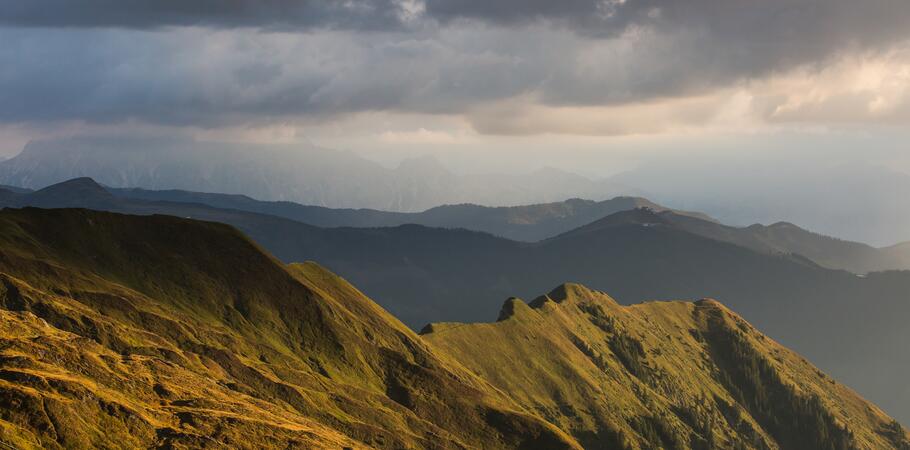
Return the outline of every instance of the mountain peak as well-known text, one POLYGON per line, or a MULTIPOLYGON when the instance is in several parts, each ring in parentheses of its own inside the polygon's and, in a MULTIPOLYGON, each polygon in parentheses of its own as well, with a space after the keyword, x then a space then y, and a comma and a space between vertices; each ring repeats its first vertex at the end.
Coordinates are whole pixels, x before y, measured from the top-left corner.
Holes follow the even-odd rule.
POLYGON ((86 207, 104 209, 98 205, 108 204, 114 197, 111 193, 91 178, 81 177, 55 184, 22 196, 28 206, 46 208, 86 207))
POLYGON ((641 225, 646 225, 663 224, 668 222, 666 217, 675 214, 670 211, 659 211, 647 206, 643 206, 628 210, 618 212, 608 216, 591 224, 592 225, 598 224, 603 225, 628 225, 632 224, 641 225))
POLYGON ((582 285, 575 283, 563 283, 555 288, 550 292, 548 293, 548 297, 558 303, 562 303, 568 300, 572 300, 580 298, 586 298, 592 296, 593 291, 582 285))
POLYGON ((657 211, 649 207, 645 206, 633 209, 620 211, 609 215, 593 222, 562 234, 551 239, 557 239, 572 236, 619 226, 632 225, 650 226, 659 225, 665 225, 669 223, 667 216, 675 214, 671 211, 657 211))
POLYGON ((88 177, 78 177, 48 186, 35 192, 35 194, 56 194, 65 193, 83 195, 99 195, 112 196, 109 192, 92 178, 88 177))
POLYGON ((521 299, 516 297, 509 297, 503 305, 496 322, 504 321, 517 316, 532 312, 532 308, 521 299))
POLYGON ((723 304, 716 300, 711 298, 704 298, 693 303, 697 306, 704 307, 724 307, 723 304))
POLYGON ((601 302, 605 302, 611 305, 618 305, 614 299, 604 293, 593 290, 583 285, 576 283, 567 282, 560 285, 555 288, 548 293, 537 298, 528 305, 532 308, 539 309, 548 303, 552 303, 555 305, 578 303, 601 302))
POLYGON ((783 221, 779 221, 770 225, 769 228, 782 228, 799 229, 800 227, 790 222, 783 221))

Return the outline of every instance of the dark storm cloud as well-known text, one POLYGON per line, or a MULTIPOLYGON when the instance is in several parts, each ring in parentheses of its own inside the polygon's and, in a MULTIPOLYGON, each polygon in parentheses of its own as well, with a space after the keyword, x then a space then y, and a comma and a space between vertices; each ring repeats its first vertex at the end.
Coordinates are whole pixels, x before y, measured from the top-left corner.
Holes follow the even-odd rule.
POLYGON ((327 117, 361 111, 388 110, 403 112, 468 114, 483 104, 520 97, 547 105, 606 106, 701 94, 801 67, 822 67, 843 54, 883 52, 910 38, 910 0, 560 0, 374 0, 321 1, 235 0, 228 1, 122 0, 0 0, 0 122, 75 120, 113 122, 129 119, 162 124, 211 126, 277 120, 296 116, 327 117))
POLYGON ((171 26, 252 27, 271 29, 310 28, 385 29, 398 27, 407 11, 403 2, 396 0, 347 0, 343 1, 325 0, 137 0, 0 0, 0 25, 35 27, 110 27, 148 29, 171 26))
MULTIPOLYGON (((678 40, 659 57, 666 61, 652 61, 647 65, 654 69, 666 70, 665 63, 690 70, 709 85, 743 77, 758 77, 775 70, 784 70, 799 64, 821 62, 838 53, 879 48, 910 37, 910 1, 902 0, 571 0, 557 1, 535 0, 426 0, 426 15, 444 23, 472 20, 507 26, 543 22, 555 25, 592 39, 611 38, 631 30, 647 30, 678 40)), ((640 79, 627 95, 633 101, 639 91, 662 95, 674 95, 675 83, 666 83, 659 74, 639 72, 634 75, 640 79)), ((566 97, 570 103, 591 97, 589 91, 566 97)), ((621 92, 614 92, 618 98, 625 95, 621 92)))
POLYGON ((779 43, 787 39, 811 36, 815 39, 848 34, 860 40, 881 38, 892 33, 896 25, 905 28, 910 2, 902 0, 559 0, 194 0, 0 0, 0 26, 155 28, 169 26, 260 27, 268 29, 285 29, 316 27, 351 29, 400 29, 403 21, 421 19, 446 23, 462 20, 470 20, 503 25, 543 21, 564 25, 581 33, 611 35, 635 25, 650 25, 665 29, 703 29, 721 37, 754 39, 756 46, 779 43))
POLYGON ((801 34, 823 32, 830 35, 861 29, 870 34, 877 34, 906 21, 910 6, 905 0, 625 0, 563 0, 559 1, 537 0, 425 0, 425 15, 444 22, 470 19, 501 24, 527 23, 544 20, 563 23, 581 31, 592 33, 612 33, 635 24, 649 24, 667 28, 699 28, 710 29, 729 36, 755 36, 762 33, 775 42, 801 34))
POLYGON ((327 116, 367 110, 391 110, 425 112, 458 112, 477 102, 519 94, 540 81, 543 60, 533 58, 533 50, 506 43, 508 33, 495 37, 503 47, 492 51, 477 33, 458 33, 454 37, 397 35, 374 35, 367 39, 358 34, 335 32, 306 34, 180 29, 162 33, 109 29, 81 30, 0 29, 0 118, 0 122, 79 120, 108 123, 131 119, 162 124, 216 126, 254 121, 265 122, 295 116, 327 116), (527 57, 516 58, 515 52, 527 53, 527 57))

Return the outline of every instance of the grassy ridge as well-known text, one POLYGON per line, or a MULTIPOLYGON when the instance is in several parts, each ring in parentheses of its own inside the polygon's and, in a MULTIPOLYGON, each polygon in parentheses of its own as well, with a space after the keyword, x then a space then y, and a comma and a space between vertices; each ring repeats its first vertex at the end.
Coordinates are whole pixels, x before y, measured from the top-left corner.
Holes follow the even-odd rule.
POLYGON ((229 226, 159 216, 137 217, 77 210, 30 210, 0 212, 0 304, 5 326, 0 336, 0 420, 4 442, 48 448, 113 448, 124 442, 130 447, 198 447, 204 445, 251 448, 290 447, 464 448, 481 445, 503 448, 531 445, 573 449, 573 441, 547 422, 531 416, 462 368, 436 356, 417 336, 347 284, 313 264, 283 266, 229 226))
POLYGON ((568 283, 528 304, 515 298, 508 301, 496 323, 470 324, 434 324, 424 330, 424 337, 438 350, 458 360, 533 411, 572 434, 587 448, 596 448, 607 442, 618 448, 638 449, 649 448, 781 448, 786 449, 909 448, 908 434, 882 412, 793 353, 768 338, 716 301, 680 302, 654 302, 621 307, 606 294, 568 283))
POLYGON ((604 294, 570 283, 528 304, 516 298, 505 303, 496 324, 433 324, 420 337, 344 280, 314 263, 283 265, 236 230, 225 225, 160 216, 139 217, 82 210, 0 210, 0 443, 18 448, 532 448, 555 449, 602 448, 908 448, 907 433, 880 410, 762 334, 717 302, 662 302, 623 307, 604 294))

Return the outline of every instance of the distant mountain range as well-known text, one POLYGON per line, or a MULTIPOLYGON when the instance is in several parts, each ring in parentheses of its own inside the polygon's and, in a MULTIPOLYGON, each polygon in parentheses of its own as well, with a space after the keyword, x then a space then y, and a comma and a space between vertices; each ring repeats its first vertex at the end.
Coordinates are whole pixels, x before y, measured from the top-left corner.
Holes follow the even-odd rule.
POLYGON ((669 207, 702 211, 724 223, 741 226, 757 223, 792 222, 827 235, 882 246, 910 240, 910 204, 906 200, 910 187, 910 174, 898 171, 888 165, 874 165, 862 160, 852 163, 837 163, 838 157, 826 155, 823 148, 805 153, 768 150, 747 152, 716 152, 696 157, 690 155, 661 158, 611 178, 614 182, 639 188, 642 195, 669 207))
POLYGON ((73 138, 69 139, 30 142, 19 155, 0 163, 0 183, 35 189, 79 177, 90 177, 107 186, 155 189, 177 189, 247 195, 262 200, 285 200, 304 204, 342 208, 370 208, 391 211, 414 212, 444 204, 473 203, 497 205, 515 205, 556 201, 574 197, 602 200, 622 194, 636 194, 633 189, 606 181, 597 181, 554 169, 545 169, 526 175, 456 175, 431 158, 405 160, 398 168, 390 169, 351 153, 308 146, 262 146, 196 142, 174 139, 73 138))
POLYGON ((419 337, 345 281, 314 263, 283 265, 230 226, 164 216, 140 217, 84 210, 29 209, 0 211, 0 430, 1 446, 15 448, 394 448, 408 449, 755 448, 909 448, 910 435, 898 422, 791 351, 778 344, 716 301, 651 303, 623 308, 604 294, 569 283, 528 304, 509 299, 496 324, 435 324, 419 337))
POLYGON ((893 270, 910 270, 910 243, 901 244, 884 248, 876 248, 865 244, 842 240, 814 233, 787 222, 780 222, 770 225, 755 224, 747 227, 732 227, 691 215, 680 214, 669 210, 652 210, 658 214, 646 214, 639 216, 622 215, 614 217, 608 217, 581 227, 570 232, 576 235, 596 231, 605 227, 616 225, 617 220, 623 219, 635 222, 669 226, 697 235, 741 246, 766 254, 796 254, 805 257, 822 266, 829 268, 846 270, 859 274, 878 271, 893 270))
MULTIPOLYGON (((597 220, 621 211, 643 208, 662 213, 660 220, 702 236, 735 244, 768 254, 793 253, 804 256, 825 267, 846 270, 860 274, 885 270, 910 270, 910 243, 883 248, 875 248, 865 244, 837 239, 811 232, 789 223, 781 222, 766 226, 757 224, 747 227, 726 226, 701 213, 671 210, 641 197, 619 197, 598 202, 576 199, 553 203, 507 207, 488 207, 470 204, 439 206, 420 213, 404 213, 365 209, 336 209, 285 202, 271 202, 255 200, 246 196, 173 190, 158 191, 135 188, 103 188, 117 197, 160 202, 195 203, 222 209, 230 209, 272 215, 322 227, 350 227, 373 228, 415 224, 441 228, 460 228, 488 233, 513 240, 535 242, 574 230, 581 231, 597 228, 597 220)), ((23 197, 22 205, 39 205, 36 200, 23 197)), ((79 202, 79 196, 73 206, 91 206, 79 202)), ((65 203, 51 201, 51 205, 69 205, 65 203)), ((95 184, 85 179, 85 184, 95 184)))
MULTIPOLYGON (((568 280, 598 289, 608 290, 624 304, 659 298, 719 298, 761 328, 857 388, 900 418, 910 418, 910 395, 902 387, 910 366, 910 354, 902 343, 910 338, 905 322, 909 315, 910 272, 876 272, 863 277, 844 271, 827 269, 809 257, 780 251, 782 247, 813 249, 815 258, 839 254, 838 244, 850 249, 858 245, 821 237, 789 225, 738 229, 670 211, 660 212, 642 208, 618 212, 587 225, 536 243, 519 242, 476 231, 408 225, 380 228, 325 228, 271 215, 183 202, 142 200, 115 195, 91 180, 80 179, 31 193, 6 195, 6 206, 80 207, 134 214, 162 214, 232 224, 285 262, 317 261, 350 280, 415 330, 437 321, 482 321, 495 316, 503 297, 515 295, 529 297, 568 280)), ((907 246, 882 251, 899 252, 907 246)))
MULTIPOLYGON (((708 151, 695 159, 688 151, 662 155, 654 160, 644 159, 626 171, 599 180, 550 168, 522 175, 458 175, 430 156, 406 160, 395 168, 386 167, 351 152, 331 150, 305 144, 269 145, 198 142, 186 139, 83 137, 29 142, 18 156, 0 162, 0 184, 36 189, 78 177, 90 177, 109 187, 239 194, 266 201, 284 201, 341 209, 370 209, 399 212, 420 212, 442 205, 474 204, 488 206, 512 206, 559 202, 571 197, 599 201, 621 196, 645 197, 668 208, 703 212, 728 225, 742 226, 788 221, 826 235, 881 247, 910 240, 910 208, 904 198, 910 187, 910 175, 885 164, 875 165, 865 161, 850 163, 840 158, 828 157, 821 149, 800 153, 772 151, 708 151)), ((533 241, 539 236, 508 235, 510 238, 533 241)))
MULTIPOLYGON (((616 212, 640 208, 649 208, 656 211, 663 211, 667 209, 641 197, 619 197, 597 202, 589 200, 575 199, 549 203, 506 207, 491 207, 472 204, 444 205, 413 213, 392 212, 369 209, 338 209, 306 205, 290 202, 271 202, 255 200, 246 196, 171 190, 158 191, 133 188, 106 188, 117 197, 145 200, 203 204, 222 209, 232 209, 278 216, 322 227, 385 227, 413 224, 444 228, 461 228, 484 232, 514 240, 534 242, 571 230, 616 212)), ((710 221, 709 217, 699 213, 676 211, 682 215, 689 215, 710 221)))

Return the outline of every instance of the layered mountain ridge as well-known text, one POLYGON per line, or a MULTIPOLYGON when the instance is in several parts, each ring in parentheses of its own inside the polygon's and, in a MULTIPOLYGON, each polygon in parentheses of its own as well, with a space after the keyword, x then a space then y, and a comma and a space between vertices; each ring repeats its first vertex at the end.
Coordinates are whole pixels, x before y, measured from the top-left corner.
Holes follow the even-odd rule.
MULTIPOLYGON (((321 227, 354 227, 363 228, 392 227, 411 224, 450 229, 460 228, 484 232, 512 240, 534 242, 598 226, 597 222, 603 220, 607 223, 617 220, 611 215, 637 209, 644 209, 663 214, 656 222, 669 223, 694 234, 739 245, 764 253, 792 253, 804 256, 828 268, 847 270, 859 274, 887 270, 910 270, 910 247, 905 243, 877 249, 863 243, 847 241, 811 232, 791 223, 779 222, 769 225, 756 224, 746 227, 726 226, 699 212, 673 210, 640 197, 618 197, 601 201, 571 199, 560 202, 507 207, 491 207, 472 204, 445 205, 414 213, 393 212, 370 209, 337 209, 287 202, 259 201, 243 195, 216 194, 178 190, 159 191, 136 188, 119 188, 103 187, 90 178, 78 178, 53 185, 39 191, 8 188, 6 194, 0 186, 0 206, 92 207, 100 210, 112 202, 109 193, 123 200, 119 203, 155 202, 161 213, 169 213, 163 205, 177 203, 203 205, 222 210, 234 210, 279 217, 321 227)), ((638 222, 643 223, 650 219, 638 217, 638 222)))
POLYGON ((634 190, 609 182, 551 170, 519 175, 461 175, 453 173, 431 158, 404 161, 398 168, 388 168, 351 152, 326 149, 311 145, 265 145, 198 142, 176 138, 141 138, 75 137, 29 142, 20 154, 0 163, 0 183, 34 189, 78 177, 91 177, 107 186, 155 189, 178 189, 248 195, 265 200, 288 201, 341 208, 369 208, 393 211, 421 211, 438 205, 471 202, 487 204, 510 205, 556 201, 575 196, 603 199, 620 194, 632 194, 634 190))
POLYGON ((0 211, 0 431, 1 442, 18 448, 217 447, 252 448, 632 448, 792 448, 803 443, 820 444, 819 448, 906 448, 908 436, 904 429, 871 404, 761 334, 714 301, 657 303, 622 307, 604 295, 570 283, 527 305, 511 299, 499 323, 455 326, 433 325, 431 334, 416 335, 342 279, 313 263, 283 265, 229 226, 163 216, 141 217, 73 209, 29 209, 0 211), (481 337, 492 359, 480 361, 469 351, 481 337), (760 376, 736 376, 742 360, 760 376), (803 425, 795 430, 786 423, 795 416, 803 425), (506 381, 528 376, 515 385, 506 381))
MULTIPOLYGON (((678 214, 640 209, 616 213, 590 225, 538 243, 515 242, 480 232, 409 225, 383 228, 322 228, 275 216, 184 202, 138 200, 86 189, 99 195, 66 197, 63 201, 40 204, 44 207, 85 207, 129 214, 164 214, 225 223, 235 226, 286 263, 314 260, 351 281, 415 331, 430 322, 449 321, 472 322, 494 318, 504 297, 515 296, 529 298, 569 280, 609 292, 624 305, 659 298, 719 298, 742 316, 859 391, 902 421, 910 419, 910 397, 904 386, 910 359, 905 343, 910 337, 906 324, 910 272, 874 272, 862 277, 843 271, 829 269, 810 258, 779 249, 779 240, 756 239, 752 233, 678 214)), ((22 207, 38 193, 14 197, 22 207)), ((76 180, 77 189, 87 188, 91 180, 76 180)), ((789 230, 789 225, 776 225, 770 228, 789 230)))
MULTIPOLYGON (((233 209, 272 215, 323 227, 385 227, 413 224, 442 228, 461 228, 485 232, 498 236, 519 241, 535 242, 584 225, 616 212, 640 208, 647 208, 657 211, 664 211, 668 209, 641 197, 618 197, 601 201, 586 200, 574 198, 559 202, 507 207, 492 207, 473 204, 462 204, 437 206, 421 212, 407 213, 362 209, 337 209, 297 204, 292 202, 268 202, 255 200, 245 196, 203 193, 175 190, 157 191, 133 188, 127 189, 108 188, 113 194, 131 199, 205 204, 216 208, 233 209)), ((702 214, 683 211, 675 211, 682 215, 689 215, 706 220, 713 220, 702 214)))
POLYGON ((635 212, 627 210, 608 216, 567 232, 566 234, 578 234, 621 223, 660 224, 675 227, 697 235, 741 246, 766 254, 799 254, 827 268, 847 270, 854 273, 863 274, 870 272, 890 270, 910 270, 908 263, 907 243, 881 248, 876 248, 862 243, 847 241, 811 232, 789 222, 779 222, 769 225, 756 224, 746 227, 733 227, 689 214, 680 214, 671 210, 650 208, 646 206, 635 212))

